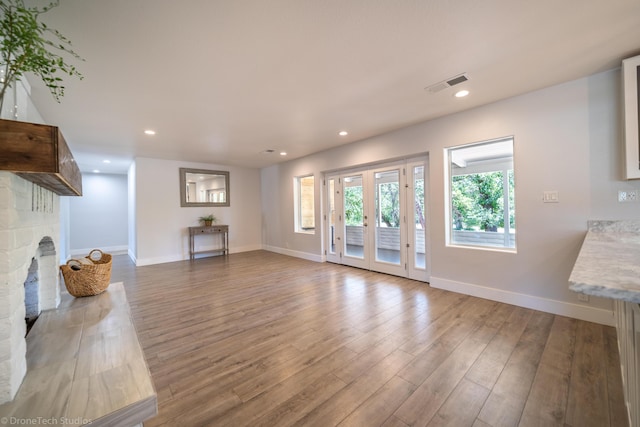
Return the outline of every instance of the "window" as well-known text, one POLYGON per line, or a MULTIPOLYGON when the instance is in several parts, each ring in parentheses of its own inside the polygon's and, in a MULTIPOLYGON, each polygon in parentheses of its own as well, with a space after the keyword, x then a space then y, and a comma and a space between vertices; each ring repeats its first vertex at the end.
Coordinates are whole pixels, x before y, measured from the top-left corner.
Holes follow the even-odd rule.
POLYGON ((313 234, 315 231, 315 219, 314 196, 314 175, 295 177, 295 232, 309 233, 313 234))
POLYGON ((513 153, 513 137, 448 149, 446 150, 449 167, 448 218, 448 244, 500 248, 515 248, 515 209, 513 153))

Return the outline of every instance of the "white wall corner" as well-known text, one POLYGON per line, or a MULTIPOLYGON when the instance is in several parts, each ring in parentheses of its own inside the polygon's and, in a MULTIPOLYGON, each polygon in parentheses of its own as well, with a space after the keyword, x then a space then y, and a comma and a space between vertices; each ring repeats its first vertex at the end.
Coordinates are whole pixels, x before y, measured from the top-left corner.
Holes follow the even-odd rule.
POLYGON ((134 252, 130 247, 127 252, 128 255, 131 260, 134 264, 134 265, 138 265, 136 256, 134 252))
POLYGON ((491 300, 540 311, 610 326, 615 326, 615 321, 613 313, 613 309, 610 310, 582 305, 523 294, 492 288, 435 277, 431 276, 430 287, 491 300))

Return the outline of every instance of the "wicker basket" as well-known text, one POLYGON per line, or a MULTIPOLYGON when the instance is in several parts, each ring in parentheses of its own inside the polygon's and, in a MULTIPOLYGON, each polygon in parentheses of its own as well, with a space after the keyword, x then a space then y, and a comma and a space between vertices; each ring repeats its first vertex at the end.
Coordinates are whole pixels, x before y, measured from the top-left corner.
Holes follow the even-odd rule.
POLYGON ((69 293, 75 297, 80 297, 96 295, 105 291, 109 285, 111 276, 112 256, 103 252, 98 249, 94 249, 87 256, 80 260, 76 259, 70 259, 67 264, 60 266, 66 287, 69 293), (96 258, 99 254, 99 259, 96 258))

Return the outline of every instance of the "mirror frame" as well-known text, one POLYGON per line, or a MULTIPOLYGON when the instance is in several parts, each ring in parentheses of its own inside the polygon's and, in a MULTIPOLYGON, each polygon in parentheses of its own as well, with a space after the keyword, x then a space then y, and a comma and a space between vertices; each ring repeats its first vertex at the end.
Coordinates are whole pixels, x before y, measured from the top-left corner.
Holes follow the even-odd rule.
POLYGON ((228 171, 222 171, 201 169, 179 168, 180 182, 180 207, 230 207, 230 187, 229 183, 230 179, 230 175, 228 171), (226 195, 225 202, 187 202, 186 197, 186 187, 187 181, 186 177, 187 173, 217 175, 221 175, 225 177, 225 181, 226 195))

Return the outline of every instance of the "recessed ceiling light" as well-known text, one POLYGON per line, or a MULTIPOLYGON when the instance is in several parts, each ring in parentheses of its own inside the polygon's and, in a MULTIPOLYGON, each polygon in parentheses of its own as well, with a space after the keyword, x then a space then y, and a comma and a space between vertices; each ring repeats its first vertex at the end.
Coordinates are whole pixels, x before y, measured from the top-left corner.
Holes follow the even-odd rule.
POLYGON ((344 136, 348 135, 348 132, 347 131, 341 131, 338 133, 340 136, 344 136))
POLYGON ((287 152, 283 151, 281 151, 280 154, 282 156, 286 156, 287 154, 287 152))
POLYGON ((150 135, 154 135, 157 133, 154 130, 148 129, 144 131, 145 134, 150 135))
POLYGON ((470 92, 467 90, 461 90, 457 92, 456 92, 454 96, 458 98, 466 97, 470 92))
POLYGON ((106 159, 102 161, 104 162, 102 163, 109 164, 112 162, 110 160, 106 159))
POLYGON ((93 173, 100 173, 100 170, 96 169, 95 170, 94 168, 93 173))

